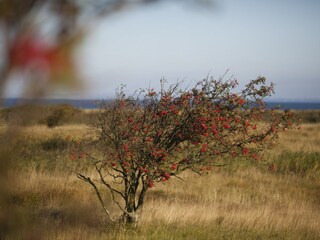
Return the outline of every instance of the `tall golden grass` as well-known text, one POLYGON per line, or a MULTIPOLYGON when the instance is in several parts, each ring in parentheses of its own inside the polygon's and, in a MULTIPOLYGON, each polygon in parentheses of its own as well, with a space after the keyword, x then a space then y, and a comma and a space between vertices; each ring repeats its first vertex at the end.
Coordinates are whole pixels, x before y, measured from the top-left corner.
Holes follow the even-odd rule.
MULTIPOLYGON (((15 157, 25 163, 17 167, 13 167, 9 173, 9 177, 12 181, 9 203, 20 216, 24 216, 20 229, 15 229, 3 239, 74 239, 320 239, 320 124, 303 124, 301 130, 290 131, 282 133, 277 145, 266 153, 265 159, 255 163, 239 160, 225 168, 216 168, 202 177, 188 171, 182 175, 183 181, 176 179, 158 185, 148 193, 141 220, 137 226, 125 229, 120 225, 112 224, 105 220, 93 190, 74 176, 69 170, 73 167, 77 167, 78 162, 71 162, 66 153, 58 148, 51 151, 40 149, 45 140, 56 138, 64 139, 68 136, 81 139, 92 139, 95 131, 83 125, 67 125, 51 129, 37 125, 23 128, 23 133, 18 137, 25 141, 25 145, 20 144, 15 157), (276 164, 276 171, 270 171, 268 167, 272 163, 276 164), (28 148, 28 155, 20 155, 23 148, 28 148), (53 162, 55 166, 51 168, 47 167, 53 162)), ((119 213, 107 193, 104 197, 115 216, 119 213)), ((87 169, 88 173, 94 177, 94 172, 87 169)), ((7 126, 2 126, 0 132, 4 132, 7 126)))

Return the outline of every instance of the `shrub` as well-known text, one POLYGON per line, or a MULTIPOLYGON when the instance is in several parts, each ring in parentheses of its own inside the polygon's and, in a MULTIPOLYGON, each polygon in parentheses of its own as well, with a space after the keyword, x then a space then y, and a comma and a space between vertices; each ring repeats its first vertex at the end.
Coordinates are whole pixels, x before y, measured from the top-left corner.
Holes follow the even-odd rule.
POLYGON ((276 158, 274 162, 277 167, 276 172, 280 173, 284 173, 295 174, 301 176, 306 176, 306 175, 314 173, 314 174, 319 175, 320 171, 320 167, 319 163, 320 159, 320 153, 316 152, 283 152, 276 158))
POLYGON ((56 150, 63 151, 67 149, 69 145, 68 141, 60 137, 55 137, 47 139, 42 142, 41 143, 41 148, 46 151, 54 151, 56 150))
POLYGON ((275 115, 272 110, 268 110, 263 99, 273 93, 273 85, 267 86, 264 77, 260 77, 246 85, 245 89, 238 93, 234 92, 237 85, 237 80, 223 82, 222 80, 206 79, 197 83, 194 87, 188 90, 180 90, 179 82, 166 89, 163 81, 161 90, 157 92, 152 89, 143 90, 135 96, 126 96, 123 88, 119 90, 114 104, 105 106, 101 110, 95 125, 99 130, 99 157, 89 153, 83 154, 80 146, 79 153, 87 157, 99 176, 97 181, 77 171, 78 177, 93 187, 105 212, 110 219, 114 220, 105 206, 98 183, 110 192, 115 203, 123 213, 122 220, 128 223, 133 223, 138 219, 147 191, 160 182, 164 183, 175 177, 186 170, 190 170, 200 174, 209 170, 213 166, 226 166, 240 157, 253 161, 258 161, 261 156, 261 152, 272 145, 278 136, 278 132, 294 126, 291 112, 284 112, 280 115, 275 115), (261 120, 266 112, 271 112, 267 122, 261 120))
POLYGON ((33 104, 28 104, 24 105, 20 105, 5 109, 1 109, 1 117, 5 123, 21 126, 27 126, 37 124, 42 117, 47 115, 46 107, 44 106, 33 104))
POLYGON ((49 127, 55 127, 63 124, 70 123, 87 123, 93 114, 92 112, 87 113, 68 104, 54 105, 28 104, 20 105, 0 110, 0 120, 4 123, 16 125, 21 126, 26 126, 40 124, 45 124, 49 127))
POLYGON ((79 110, 70 105, 59 105, 51 107, 49 116, 44 120, 45 124, 50 128, 62 125, 65 122, 71 119, 75 114, 79 112, 79 110))
POLYGON ((303 122, 310 123, 319 123, 320 121, 320 111, 318 110, 305 110, 303 111, 299 111, 298 113, 303 122))

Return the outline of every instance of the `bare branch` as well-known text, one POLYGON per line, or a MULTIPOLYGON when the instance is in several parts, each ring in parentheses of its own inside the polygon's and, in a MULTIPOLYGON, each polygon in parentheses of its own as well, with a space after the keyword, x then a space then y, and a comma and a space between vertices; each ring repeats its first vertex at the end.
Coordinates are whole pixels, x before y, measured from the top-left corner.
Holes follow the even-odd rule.
POLYGON ((110 220, 110 221, 115 222, 115 221, 111 216, 109 211, 105 206, 104 202, 99 191, 97 187, 94 183, 90 178, 83 175, 77 172, 76 173, 77 177, 82 180, 90 184, 94 189, 101 205, 103 208, 106 214, 110 220))
POLYGON ((115 193, 119 194, 125 201, 125 197, 122 192, 119 191, 111 187, 111 185, 106 182, 102 175, 101 170, 96 167, 97 172, 98 171, 100 178, 101 182, 108 188, 111 194, 113 202, 117 205, 122 212, 128 215, 133 217, 133 215, 134 214, 130 213, 124 209, 116 199, 114 193, 115 193))

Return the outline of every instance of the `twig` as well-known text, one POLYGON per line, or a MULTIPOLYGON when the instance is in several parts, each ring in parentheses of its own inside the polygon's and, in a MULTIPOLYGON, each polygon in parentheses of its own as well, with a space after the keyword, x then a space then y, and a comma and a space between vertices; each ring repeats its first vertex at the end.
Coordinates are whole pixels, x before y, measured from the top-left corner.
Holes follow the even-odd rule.
POLYGON ((115 222, 115 221, 111 216, 109 210, 106 208, 100 193, 98 189, 94 183, 90 178, 83 175, 77 172, 76 173, 77 177, 82 180, 90 184, 94 189, 98 197, 100 203, 109 219, 111 220, 109 221, 115 222))

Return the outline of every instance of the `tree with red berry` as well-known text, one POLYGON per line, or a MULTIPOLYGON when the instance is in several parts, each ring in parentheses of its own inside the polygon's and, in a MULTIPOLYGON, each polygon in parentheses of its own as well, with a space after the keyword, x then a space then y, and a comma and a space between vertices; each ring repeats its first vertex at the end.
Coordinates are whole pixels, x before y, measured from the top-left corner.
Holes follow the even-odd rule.
POLYGON ((98 119, 95 123, 99 133, 96 155, 87 153, 85 154, 97 172, 97 179, 92 179, 77 171, 78 177, 93 187, 109 219, 114 220, 105 205, 102 195, 104 189, 109 191, 114 202, 122 212, 122 220, 128 224, 137 221, 148 190, 154 187, 156 183, 165 182, 187 170, 200 174, 215 166, 221 167, 229 164, 238 157, 242 157, 252 161, 258 161, 262 152, 269 147, 277 138, 279 131, 293 127, 290 112, 284 112, 281 116, 272 114, 272 110, 267 108, 264 98, 273 94, 273 85, 265 85, 265 77, 259 77, 245 86, 244 90, 236 93, 237 81, 232 79, 228 81, 209 79, 202 80, 190 89, 180 90, 181 84, 177 83, 166 88, 163 81, 159 93, 151 89, 143 90, 134 96, 127 96, 122 88, 117 94, 115 102, 111 105, 106 105, 101 109, 98 119))

